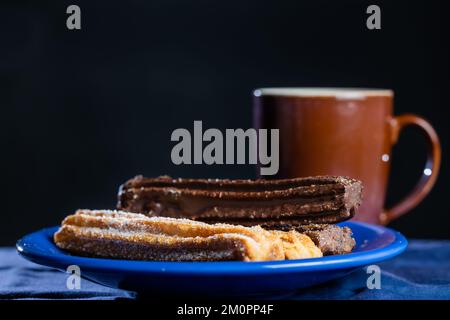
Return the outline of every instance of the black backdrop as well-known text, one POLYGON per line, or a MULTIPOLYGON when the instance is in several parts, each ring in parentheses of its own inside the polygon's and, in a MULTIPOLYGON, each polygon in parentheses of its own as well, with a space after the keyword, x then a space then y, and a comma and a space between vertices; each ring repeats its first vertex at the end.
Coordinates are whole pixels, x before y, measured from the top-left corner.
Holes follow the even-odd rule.
MULTIPOLYGON (((12 245, 18 237, 39 227, 58 224, 62 217, 79 208, 111 208, 115 206, 117 188, 120 183, 138 173, 150 176, 165 174, 187 177, 254 177, 255 171, 251 166, 174 166, 170 160, 170 134, 176 127, 192 128, 193 120, 203 120, 204 127, 229 128, 246 128, 251 126, 251 92, 253 88, 271 86, 345 86, 393 88, 396 93, 396 113, 413 112, 429 118, 441 137, 444 158, 440 178, 430 196, 412 212, 391 225, 411 237, 450 238, 450 213, 446 206, 449 184, 447 162, 449 111, 449 60, 447 16, 443 1, 376 1, 382 12, 382 30, 370 31, 365 27, 367 1, 208 1, 204 0, 188 1, 159 0, 155 1, 17 1, 1 1, 0 8, 0 75, 2 199, 0 230, 0 245, 12 245), (66 27, 66 7, 71 4, 80 5, 82 12, 82 31, 69 31, 66 27)), ((419 133, 412 129, 405 131, 394 151, 388 203, 392 203, 411 189, 420 174, 425 158, 425 142, 419 133)))

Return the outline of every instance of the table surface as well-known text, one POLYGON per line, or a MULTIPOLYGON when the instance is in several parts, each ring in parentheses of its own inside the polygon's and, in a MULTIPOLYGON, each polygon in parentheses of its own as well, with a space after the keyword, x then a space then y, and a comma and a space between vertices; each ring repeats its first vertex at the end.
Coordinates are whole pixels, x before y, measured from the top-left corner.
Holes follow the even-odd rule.
MULTIPOLYGON (((344 278, 311 288, 300 290, 294 295, 285 298, 294 300, 341 299, 357 299, 361 300, 378 299, 441 299, 450 300, 450 241, 422 240, 410 240, 408 248, 403 254, 392 260, 379 264, 381 271, 381 289, 368 289, 366 284, 369 275, 364 267, 344 278)), ((66 286, 67 275, 59 271, 34 264, 20 257, 14 248, 0 248, 0 299, 82 299, 97 300, 138 299, 139 295, 133 292, 105 287, 82 279, 80 290, 69 290, 66 286)))

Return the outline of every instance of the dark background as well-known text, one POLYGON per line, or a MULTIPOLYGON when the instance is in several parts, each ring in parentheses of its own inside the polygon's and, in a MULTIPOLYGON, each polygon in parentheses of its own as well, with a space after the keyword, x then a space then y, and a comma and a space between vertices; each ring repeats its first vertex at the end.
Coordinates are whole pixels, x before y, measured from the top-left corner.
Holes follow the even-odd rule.
MULTIPOLYGON (((187 177, 254 177, 255 171, 252 166, 174 166, 170 160, 170 133, 180 127, 192 129, 194 120, 203 120, 204 128, 251 128, 251 92, 254 88, 272 86, 328 86, 393 88, 396 93, 396 113, 413 112, 428 118, 440 134, 443 150, 443 163, 439 180, 430 195, 415 210, 391 225, 411 237, 450 238, 450 213, 447 207, 449 182, 448 160, 449 86, 448 12, 443 1, 246 1, 182 1, 161 0, 157 1, 52 1, 2 1, 0 5, 0 74, 2 201, 0 229, 0 245, 11 245, 22 235, 41 227, 58 224, 63 217, 78 208, 112 208, 115 204, 118 185, 138 173, 150 176, 165 174, 187 177), (82 12, 82 31, 69 31, 66 27, 66 7, 71 4, 80 5, 82 12), (366 9, 369 4, 379 4, 382 12, 382 30, 371 31, 366 28, 366 9)), ((394 151, 388 203, 393 203, 408 192, 420 175, 425 159, 425 141, 416 130, 405 130, 394 151)))

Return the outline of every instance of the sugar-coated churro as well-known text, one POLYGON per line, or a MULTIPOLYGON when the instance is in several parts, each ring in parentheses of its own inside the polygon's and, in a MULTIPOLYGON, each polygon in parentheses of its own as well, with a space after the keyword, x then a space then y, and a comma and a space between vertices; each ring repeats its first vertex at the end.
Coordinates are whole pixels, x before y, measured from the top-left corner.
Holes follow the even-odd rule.
POLYGON ((78 210, 75 214, 68 216, 63 222, 61 228, 54 234, 54 239, 57 246, 72 253, 88 256, 123 259, 171 261, 223 261, 228 260, 251 261, 280 260, 294 258, 309 258, 322 256, 321 252, 308 237, 297 232, 275 232, 267 231, 258 226, 250 227, 222 224, 208 224, 191 220, 160 217, 148 217, 144 215, 120 211, 98 210, 78 210))

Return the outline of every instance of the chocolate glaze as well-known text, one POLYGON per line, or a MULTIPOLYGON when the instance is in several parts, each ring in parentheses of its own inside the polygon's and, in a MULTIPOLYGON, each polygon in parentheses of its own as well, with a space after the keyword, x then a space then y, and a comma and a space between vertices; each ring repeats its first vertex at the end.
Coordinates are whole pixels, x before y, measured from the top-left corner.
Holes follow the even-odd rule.
POLYGON ((122 210, 157 216, 180 217, 209 222, 222 222, 249 225, 259 224, 266 225, 301 225, 315 223, 334 223, 351 218, 354 214, 361 201, 361 182, 346 177, 324 176, 278 180, 174 179, 166 176, 155 178, 145 178, 140 175, 124 183, 119 190, 119 197, 118 208, 122 210))

